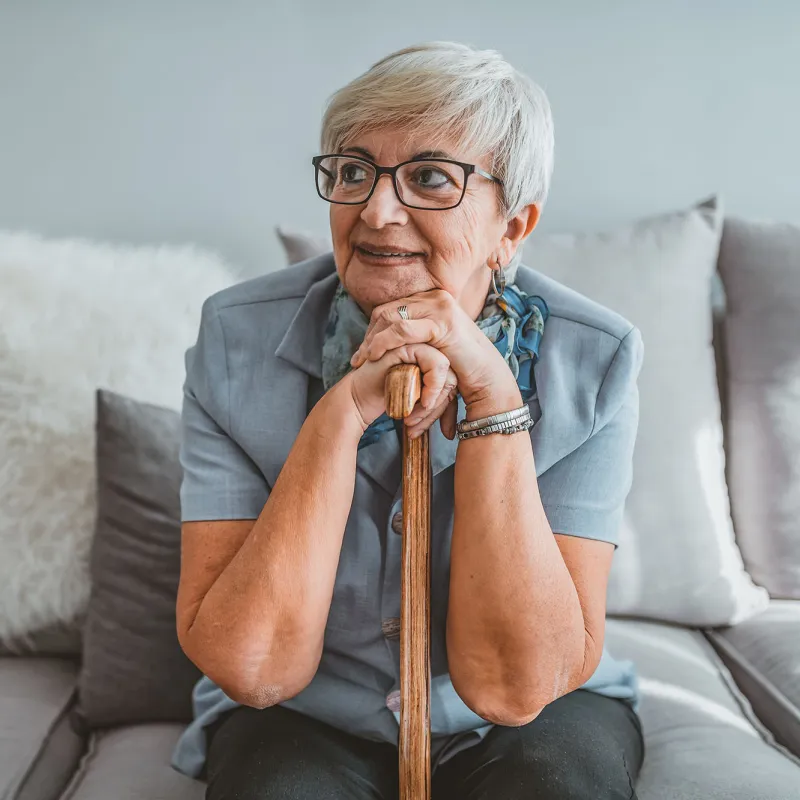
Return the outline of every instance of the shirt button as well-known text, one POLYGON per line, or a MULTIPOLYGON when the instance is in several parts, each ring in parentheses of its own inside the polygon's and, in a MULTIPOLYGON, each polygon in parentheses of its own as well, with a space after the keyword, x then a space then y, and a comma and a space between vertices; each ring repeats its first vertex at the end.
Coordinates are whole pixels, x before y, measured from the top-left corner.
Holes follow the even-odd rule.
POLYGON ((402 535, 403 531, 403 515, 401 511, 397 511, 393 516, 391 522, 391 527, 394 532, 399 535, 402 535))
POLYGON ((401 702, 400 699, 401 695, 399 690, 389 693, 386 697, 386 705, 391 711, 400 713, 401 702))
POLYGON ((385 637, 389 639, 397 639, 400 635, 400 618, 385 618, 382 623, 382 631, 385 637))

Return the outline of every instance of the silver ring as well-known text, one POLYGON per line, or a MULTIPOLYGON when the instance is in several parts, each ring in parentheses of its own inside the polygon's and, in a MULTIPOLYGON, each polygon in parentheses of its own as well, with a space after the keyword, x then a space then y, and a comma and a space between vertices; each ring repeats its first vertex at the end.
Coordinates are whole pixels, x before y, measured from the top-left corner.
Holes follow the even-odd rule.
POLYGON ((403 320, 409 320, 410 318, 408 312, 408 307, 405 305, 403 305, 398 308, 398 312, 400 316, 403 320))

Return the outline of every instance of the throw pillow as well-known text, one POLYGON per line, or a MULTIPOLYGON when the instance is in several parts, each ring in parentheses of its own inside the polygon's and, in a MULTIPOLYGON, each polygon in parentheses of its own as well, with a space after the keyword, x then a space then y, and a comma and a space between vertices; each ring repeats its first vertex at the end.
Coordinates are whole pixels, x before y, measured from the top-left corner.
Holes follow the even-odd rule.
POLYGON ((800 225, 749 222, 733 218, 725 220, 719 262, 728 302, 724 325, 727 384, 727 435, 728 473, 736 535, 749 571, 757 582, 768 588, 773 597, 800 599, 800 384, 800 225))
POLYGON ((746 572, 734 537, 724 471, 723 434, 712 337, 713 280, 718 254, 722 215, 715 199, 685 210, 647 218, 610 232, 529 237, 525 249, 525 263, 622 314, 641 330, 646 351, 639 379, 640 421, 634 456, 634 474, 609 584, 608 613, 644 617, 695 626, 733 624, 767 607, 767 592, 755 586, 746 572))
POLYGON ((286 253, 287 259, 289 265, 301 262, 322 253, 330 251, 332 247, 330 241, 306 232, 291 230, 282 226, 276 226, 276 231, 286 253))
POLYGON ((179 409, 185 372, 184 353, 195 342, 202 301, 238 278, 217 256, 191 247, 124 247, 82 240, 47 240, 33 234, 0 232, 0 447, 4 470, 0 491, 0 640, 12 644, 20 637, 58 626, 80 627, 89 597, 89 551, 95 519, 95 486, 93 433, 96 386, 102 386, 151 402, 179 409))
POLYGON ((83 634, 82 664, 79 679, 78 715, 92 728, 146 722, 191 720, 191 690, 201 674, 184 654, 177 640, 175 610, 180 570, 180 415, 174 410, 144 403, 102 389, 97 391, 96 449, 97 477, 97 519, 90 560, 92 587, 83 634))

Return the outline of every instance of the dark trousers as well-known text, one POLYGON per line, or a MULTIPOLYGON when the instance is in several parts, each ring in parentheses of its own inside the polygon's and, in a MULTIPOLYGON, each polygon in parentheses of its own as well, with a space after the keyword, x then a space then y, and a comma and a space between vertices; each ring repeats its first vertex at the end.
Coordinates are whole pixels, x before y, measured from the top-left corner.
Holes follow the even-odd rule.
MULTIPOLYGON (((495 726, 480 743, 457 754, 437 768, 432 775, 432 800, 629 800, 636 797, 634 786, 643 758, 643 741, 638 717, 625 702, 578 689, 550 703, 532 723, 519 727, 495 726)), ((261 710, 241 706, 228 712, 207 729, 209 743, 206 800, 390 800, 398 797, 398 753, 396 745, 362 739, 279 705, 261 710)))

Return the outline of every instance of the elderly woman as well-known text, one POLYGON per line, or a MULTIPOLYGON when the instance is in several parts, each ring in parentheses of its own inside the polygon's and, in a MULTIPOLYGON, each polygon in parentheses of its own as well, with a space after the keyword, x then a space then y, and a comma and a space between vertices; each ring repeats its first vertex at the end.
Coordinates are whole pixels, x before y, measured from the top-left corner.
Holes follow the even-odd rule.
POLYGON ((175 769, 207 781, 207 798, 367 799, 398 796, 400 562, 402 545, 401 426, 384 413, 386 371, 403 362, 420 365, 425 389, 405 424, 411 437, 429 429, 432 466, 431 758, 433 800, 631 799, 643 756, 635 673, 630 663, 617 661, 603 648, 606 586, 632 472, 632 454, 638 422, 637 379, 644 351, 640 332, 622 316, 519 262, 520 246, 537 224, 547 194, 553 163, 553 125, 545 93, 496 54, 455 43, 433 42, 392 53, 333 96, 323 117, 322 154, 313 159, 317 193, 329 203, 333 252, 225 289, 205 302, 196 345, 187 351, 182 450, 182 566, 176 618, 181 647, 204 674, 193 692, 195 718, 172 754, 175 769))

